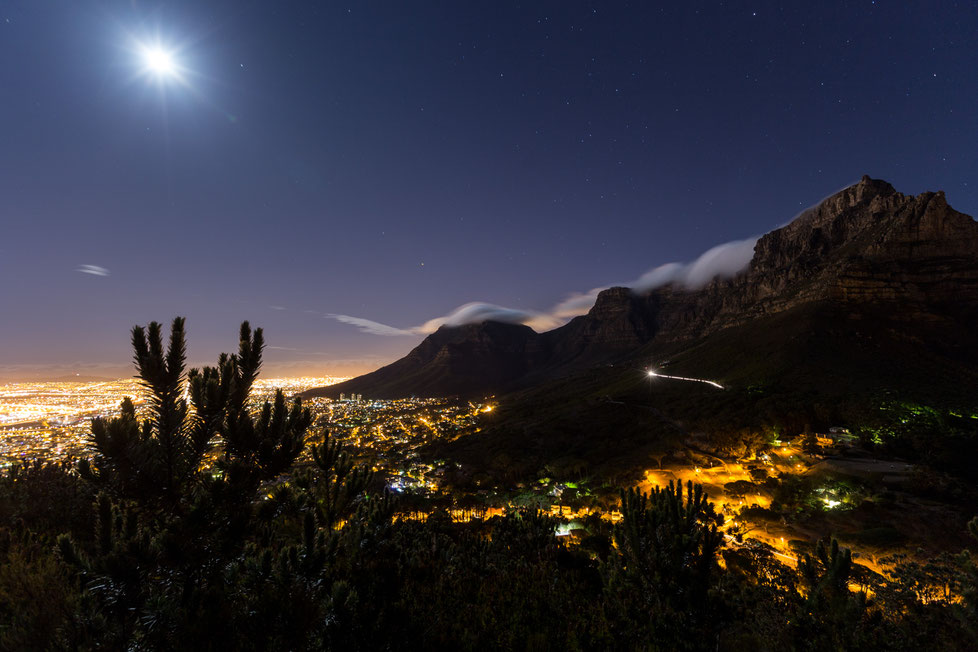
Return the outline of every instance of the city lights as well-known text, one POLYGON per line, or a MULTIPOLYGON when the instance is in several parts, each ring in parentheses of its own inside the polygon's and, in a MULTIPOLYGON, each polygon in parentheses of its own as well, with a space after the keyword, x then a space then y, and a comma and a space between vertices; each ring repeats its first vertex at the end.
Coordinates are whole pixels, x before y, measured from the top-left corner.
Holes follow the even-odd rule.
MULTIPOLYGON (((55 459, 67 456, 83 456, 86 451, 91 419, 95 417, 110 417, 118 415, 120 402, 127 396, 133 399, 138 412, 143 404, 141 383, 134 379, 97 382, 50 382, 16 383, 0 385, 0 464, 7 465, 16 460, 36 458, 55 459)), ((281 389, 288 395, 312 388, 340 382, 346 378, 322 377, 318 378, 262 379, 255 381, 253 399, 257 401, 270 400, 277 389, 281 389)))

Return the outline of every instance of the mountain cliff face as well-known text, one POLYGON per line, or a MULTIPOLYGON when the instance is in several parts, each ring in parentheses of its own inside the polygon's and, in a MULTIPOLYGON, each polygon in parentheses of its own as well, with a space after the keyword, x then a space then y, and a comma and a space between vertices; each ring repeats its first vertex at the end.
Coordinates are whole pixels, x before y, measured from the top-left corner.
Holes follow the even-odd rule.
POLYGON ((655 332, 662 338, 676 340, 698 337, 811 303, 830 302, 858 310, 869 305, 887 306, 895 318, 943 318, 946 312, 960 316, 974 315, 978 305, 978 221, 949 207, 942 192, 909 196, 896 192, 889 183, 865 177, 858 183, 830 197, 783 227, 760 237, 747 270, 732 280, 715 280, 698 292, 665 287, 651 292, 646 298, 654 313, 655 332))
POLYGON ((858 318, 863 314, 885 314, 893 323, 955 323, 954 332, 966 331, 978 321, 978 221, 949 207, 942 192, 905 196, 886 182, 867 178, 843 190, 758 240, 748 268, 733 279, 717 279, 697 291, 668 285, 641 296, 624 287, 602 291, 590 312, 549 333, 538 334, 527 327, 493 323, 439 329, 399 362, 343 384, 309 392, 313 395, 335 396, 340 392, 357 392, 374 397, 489 394, 503 392, 599 364, 623 359, 658 342, 692 342, 724 330, 810 306, 829 306, 834 313, 858 318))
POLYGON ((657 328, 655 306, 644 298, 635 294, 627 288, 615 287, 601 292, 587 315, 579 316, 560 328, 544 333, 541 338, 551 366, 565 365, 569 363, 582 364, 598 362, 608 358, 626 353, 647 342, 655 336, 657 328))

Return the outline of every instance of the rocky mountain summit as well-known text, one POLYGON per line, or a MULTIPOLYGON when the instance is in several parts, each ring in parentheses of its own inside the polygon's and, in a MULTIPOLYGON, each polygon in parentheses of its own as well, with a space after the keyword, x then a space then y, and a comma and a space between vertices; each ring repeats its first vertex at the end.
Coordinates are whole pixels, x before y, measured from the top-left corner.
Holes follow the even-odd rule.
POLYGON ((525 326, 490 322, 437 330, 404 358, 375 372, 335 386, 310 391, 308 395, 329 396, 354 392, 374 397, 480 395, 505 392, 566 375, 586 367, 612 363, 637 356, 654 345, 695 343, 723 331, 789 313, 824 309, 858 322, 883 313, 890 324, 905 324, 908 332, 922 324, 942 326, 952 340, 978 324, 978 222, 948 205, 943 192, 928 192, 913 196, 898 193, 889 183, 864 176, 860 182, 827 198, 786 225, 759 238, 748 267, 732 279, 715 279, 699 290, 668 284, 641 295, 620 286, 601 292, 591 310, 559 328, 540 334, 525 326))
POLYGON ((654 290, 646 296, 658 337, 677 340, 699 337, 764 316, 775 314, 807 304, 829 302, 855 311, 872 304, 908 319, 937 318, 948 312, 962 317, 973 316, 978 305, 978 222, 948 206, 943 192, 907 196, 895 191, 889 183, 866 177, 801 214, 789 224, 760 237, 747 270, 730 280, 715 280, 701 290, 689 291, 670 286, 654 290))

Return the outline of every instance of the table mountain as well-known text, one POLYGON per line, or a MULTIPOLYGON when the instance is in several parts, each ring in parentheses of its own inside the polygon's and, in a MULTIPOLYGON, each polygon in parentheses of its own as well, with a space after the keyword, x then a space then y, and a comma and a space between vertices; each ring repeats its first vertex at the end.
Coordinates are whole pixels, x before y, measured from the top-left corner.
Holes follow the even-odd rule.
MULTIPOLYGON (((732 279, 715 279, 698 290, 669 284, 641 295, 620 286, 600 293, 592 310, 557 329, 540 334, 525 326, 489 322, 452 328, 441 327, 400 361, 345 383, 306 392, 311 396, 337 396, 342 391, 379 399, 408 396, 484 396, 537 386, 600 365, 649 363, 665 353, 717 349, 714 358, 737 358, 735 350, 723 355, 725 340, 738 339, 740 350, 765 351, 765 339, 816 341, 826 332, 839 332, 829 345, 840 350, 865 350, 867 339, 874 340, 875 354, 927 358, 937 373, 941 367, 932 354, 936 346, 943 358, 960 362, 978 359, 971 329, 978 324, 978 222, 948 206, 943 192, 927 192, 914 196, 898 193, 889 183, 866 177, 759 239, 748 267, 732 279)), ((912 364, 894 366, 893 360, 883 360, 889 377, 915 373, 912 364)), ((724 373, 725 359, 703 359, 700 364, 714 373, 724 373)), ((788 358, 770 360, 768 375, 789 365, 788 358)), ((729 364, 728 377, 737 375, 729 364)))

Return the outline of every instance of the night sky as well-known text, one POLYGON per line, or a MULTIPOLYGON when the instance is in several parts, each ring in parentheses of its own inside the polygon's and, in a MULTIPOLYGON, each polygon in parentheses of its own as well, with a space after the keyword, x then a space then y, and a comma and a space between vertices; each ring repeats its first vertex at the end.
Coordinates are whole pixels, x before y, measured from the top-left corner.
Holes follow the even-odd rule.
POLYGON ((951 206, 974 216, 978 208, 978 7, 973 3, 914 2, 674 3, 549 2, 98 2, 6 1, 0 9, 0 377, 7 380, 74 373, 130 376, 128 334, 131 325, 187 316, 192 363, 207 363, 236 345, 236 326, 246 318, 267 332, 266 376, 359 373, 400 357, 424 337, 420 325, 475 300, 545 315, 572 294, 631 280, 664 263, 691 261, 714 245, 761 235, 864 174, 888 180, 904 194, 944 188, 951 206), (173 55, 174 75, 149 70, 144 51, 156 46, 173 55), (372 334, 331 314, 378 322, 372 334))

